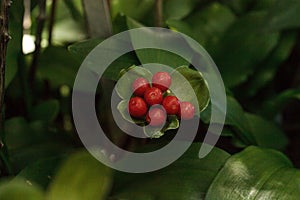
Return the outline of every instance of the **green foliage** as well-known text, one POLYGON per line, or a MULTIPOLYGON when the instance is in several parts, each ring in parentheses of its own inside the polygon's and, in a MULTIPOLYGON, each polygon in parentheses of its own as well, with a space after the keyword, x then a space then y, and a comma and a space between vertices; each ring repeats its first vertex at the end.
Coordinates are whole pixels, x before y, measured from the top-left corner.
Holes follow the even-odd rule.
MULTIPOLYGON (((170 142, 181 123, 175 116, 168 116, 167 122, 163 129, 144 127, 145 134, 156 139, 140 140, 128 136, 116 126, 110 108, 111 91, 115 88, 120 98, 117 108, 120 112, 120 121, 127 126, 134 122, 144 126, 145 120, 132 120, 127 111, 128 101, 132 94, 131 84, 135 78, 142 76, 150 81, 153 73, 162 65, 171 66, 172 84, 170 90, 182 101, 198 102, 200 126, 194 142, 185 154, 166 168, 154 172, 142 174, 131 174, 113 171, 96 160, 87 152, 81 150, 82 144, 78 137, 72 119, 71 104, 72 88, 80 65, 93 49, 106 38, 88 38, 87 34, 84 10, 80 0, 72 1, 57 1, 54 18, 51 45, 48 41, 52 4, 47 2, 45 25, 42 35, 41 49, 36 66, 30 66, 35 52, 24 55, 22 51, 23 26, 24 8, 23 1, 14 1, 10 8, 9 31, 11 38, 9 42, 6 60, 5 92, 4 129, 0 131, 0 200, 38 200, 45 199, 49 200, 106 199, 112 200, 199 199, 215 200, 256 199, 299 199, 300 173, 282 152, 292 157, 295 152, 291 152, 297 142, 297 134, 289 134, 286 120, 289 110, 298 109, 297 104, 294 109, 290 103, 300 100, 299 81, 299 53, 300 1, 293 0, 164 0, 162 10, 163 27, 180 32, 194 39, 208 51, 217 65, 225 84, 227 95, 227 111, 216 102, 217 110, 226 114, 225 126, 216 147, 203 159, 198 159, 198 152, 211 116, 211 105, 207 82, 204 77, 212 71, 210 66, 203 66, 201 73, 195 70, 190 63, 195 53, 203 53, 204 49, 197 49, 182 38, 174 37, 166 32, 159 34, 147 30, 141 35, 130 35, 132 47, 137 47, 138 42, 152 38, 160 39, 158 43, 153 40, 153 45, 180 42, 183 51, 192 53, 185 59, 171 52, 149 48, 140 49, 124 54, 117 59, 105 70, 95 96, 97 115, 109 139, 121 147, 131 151, 153 150, 170 142), (29 74, 36 67, 36 73, 32 81, 29 74), (120 76, 129 71, 129 76, 120 76), (189 81, 183 82, 182 77, 189 81), (228 143, 225 137, 230 137, 228 143), (173 134, 164 134, 168 131, 173 134)), ((156 9, 155 0, 111 0, 110 4, 113 32, 116 34, 126 30, 148 26, 155 26, 156 9)), ((33 36, 37 30, 39 8, 37 0, 32 0, 30 11, 32 26, 25 33, 33 36)), ((213 125, 220 126, 221 121, 215 120, 213 125)), ((295 122, 295 133, 300 131, 295 122)), ((210 60, 207 54, 203 54, 204 59, 210 60)), ((300 116, 293 116, 298 121, 300 116)))
POLYGON ((243 151, 229 158, 214 180, 210 187, 206 196, 206 199, 221 199, 225 200, 240 199, 293 199, 298 199, 299 195, 299 170, 293 168, 291 162, 281 153, 271 150, 262 149, 255 147, 249 147, 243 151))

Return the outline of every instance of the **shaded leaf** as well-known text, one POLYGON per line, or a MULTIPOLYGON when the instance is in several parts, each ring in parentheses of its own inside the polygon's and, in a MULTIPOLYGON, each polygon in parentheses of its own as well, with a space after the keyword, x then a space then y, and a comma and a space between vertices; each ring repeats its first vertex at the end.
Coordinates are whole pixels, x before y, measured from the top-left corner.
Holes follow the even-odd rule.
POLYGON ((218 174, 211 185, 205 198, 211 200, 218 199, 227 200, 238 199, 287 199, 294 200, 298 199, 300 194, 299 190, 300 180, 300 175, 299 170, 293 168, 291 163, 286 156, 279 152, 273 150, 263 149, 255 147, 248 147, 247 149, 229 158, 224 166, 218 174))
POLYGON ((21 200, 19 199, 26 200, 43 200, 44 198, 43 192, 37 187, 29 184, 25 180, 21 179, 16 179, 12 181, 2 181, 0 184, 0 199, 3 200, 21 200))
POLYGON ((233 87, 241 83, 246 81, 248 77, 252 74, 257 65, 268 56, 268 55, 276 45, 279 38, 279 34, 275 32, 267 32, 263 31, 263 20, 266 15, 266 12, 254 12, 256 13, 251 13, 242 17, 233 24, 224 35, 221 40, 216 50, 216 54, 213 56, 218 66, 221 73, 226 86, 229 87, 233 87))
POLYGON ((78 152, 70 157, 62 166, 56 175, 53 181, 50 186, 49 191, 47 195, 47 200, 58 200, 65 199, 80 200, 84 199, 91 200, 95 199, 104 200, 109 192, 111 183, 111 170, 102 164, 97 160, 91 156, 88 152, 78 152))
POLYGON ((172 83, 170 87, 171 92, 175 94, 177 98, 181 101, 186 101, 191 102, 194 106, 198 105, 199 112, 203 111, 208 105, 210 98, 208 89, 207 84, 202 75, 199 71, 194 70, 186 66, 183 66, 179 67, 171 74, 172 78, 172 83), (188 89, 190 88, 194 90, 194 94, 188 89), (185 78, 184 80, 181 78, 185 78))
MULTIPOLYGON (((189 63, 185 59, 171 52, 159 49, 156 49, 146 48, 144 49, 140 49, 136 50, 136 52, 137 56, 142 64, 153 63, 157 63, 165 65, 174 68, 178 67, 182 65, 186 65, 189 63)), ((143 30, 145 31, 140 33, 143 34, 143 35, 142 39, 140 36, 134 35, 131 34, 131 38, 133 46, 134 47, 137 42, 145 41, 146 40, 153 41, 153 45, 157 44, 159 46, 170 46, 170 44, 174 43, 178 44, 178 42, 182 42, 182 45, 185 45, 185 41, 180 41, 184 39, 176 37, 175 36, 167 32, 163 33, 164 32, 159 32, 159 34, 156 32, 143 30)), ((143 25, 132 19, 128 17, 127 20, 127 24, 129 29, 139 28, 144 27, 143 25)))
POLYGON ((198 152, 201 145, 194 143, 182 157, 169 166, 158 171, 145 174, 129 174, 120 172, 116 174, 116 178, 115 189, 112 195, 112 199, 121 200, 135 200, 146 199, 150 200, 161 199, 171 199, 175 200, 192 199, 203 200, 209 186, 221 167, 229 156, 226 152, 215 147, 205 158, 201 159, 198 158, 198 152))
POLYGON ((45 101, 40 104, 39 104, 32 109, 30 113, 30 116, 32 120, 41 120, 46 122, 50 122, 54 120, 55 120, 59 113, 59 101, 54 99, 52 100, 45 101))

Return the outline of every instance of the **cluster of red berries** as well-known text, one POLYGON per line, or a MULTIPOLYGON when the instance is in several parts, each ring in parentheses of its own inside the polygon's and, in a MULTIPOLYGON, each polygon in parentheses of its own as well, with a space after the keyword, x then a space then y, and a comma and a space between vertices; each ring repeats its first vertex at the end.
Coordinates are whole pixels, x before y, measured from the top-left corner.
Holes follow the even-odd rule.
POLYGON ((171 84, 172 80, 170 75, 166 72, 158 72, 153 75, 152 80, 152 87, 147 79, 141 77, 136 79, 132 84, 132 88, 134 96, 130 100, 128 106, 128 110, 130 115, 135 118, 146 118, 147 123, 152 126, 159 126, 165 123, 167 115, 176 115, 180 118, 186 120, 193 119, 195 112, 195 107, 189 102, 180 102, 176 96, 165 96, 164 98, 164 93, 168 90, 171 84))

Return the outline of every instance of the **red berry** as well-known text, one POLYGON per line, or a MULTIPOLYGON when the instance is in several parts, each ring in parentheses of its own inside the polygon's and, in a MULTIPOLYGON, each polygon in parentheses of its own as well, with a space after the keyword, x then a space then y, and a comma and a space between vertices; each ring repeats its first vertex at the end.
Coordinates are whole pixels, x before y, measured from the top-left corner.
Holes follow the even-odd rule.
POLYGON ((149 104, 147 105, 151 105, 160 104, 161 103, 163 99, 162 92, 161 90, 155 87, 151 87, 153 88, 150 88, 145 91, 144 97, 145 101, 149 104))
POLYGON ((146 121, 148 122, 150 126, 159 126, 164 124, 166 120, 166 114, 164 110, 160 108, 156 108, 158 107, 150 109, 146 117, 146 121))
POLYGON ((167 113, 167 114, 172 115, 174 115, 178 113, 180 108, 180 104, 178 98, 174 96, 169 96, 165 97, 162 104, 167 113))
POLYGON ((154 74, 152 78, 152 86, 156 87, 160 89, 164 92, 165 91, 170 87, 171 83, 171 75, 170 77, 169 73, 165 72, 158 72, 154 74))
POLYGON ((147 89, 150 88, 150 85, 147 79, 143 78, 138 78, 133 82, 132 87, 132 89, 135 95, 142 97, 143 97, 144 94, 147 89))
POLYGON ((128 104, 128 108, 129 114, 133 117, 140 118, 145 116, 147 112, 147 105, 146 103, 142 98, 138 97, 134 97, 132 98, 131 98, 128 104))
POLYGON ((180 115, 181 119, 188 120, 193 118, 195 114, 195 107, 189 102, 180 102, 179 117, 180 115))

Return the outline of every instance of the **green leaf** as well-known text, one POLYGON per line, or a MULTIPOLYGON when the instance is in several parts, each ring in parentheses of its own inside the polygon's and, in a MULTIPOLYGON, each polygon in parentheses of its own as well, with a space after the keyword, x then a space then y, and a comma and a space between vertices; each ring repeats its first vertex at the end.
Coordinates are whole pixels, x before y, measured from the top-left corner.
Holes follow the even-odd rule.
POLYGON ((196 4, 195 0, 184 0, 186 1, 178 0, 167 0, 162 3, 164 3, 163 8, 164 17, 166 20, 171 19, 181 19, 185 17, 190 13, 191 13, 194 8, 195 4, 196 4))
POLYGON ((188 101, 192 103, 194 105, 199 105, 199 112, 203 111, 208 105, 210 98, 208 89, 206 81, 203 78, 200 72, 192 69, 186 66, 181 66, 176 69, 171 75, 172 79, 172 83, 170 87, 171 92, 173 92, 177 97, 180 101, 188 101), (188 89, 190 88, 194 90, 194 94, 188 89), (183 81, 182 77, 184 77, 186 81, 183 81), (196 96, 198 98, 195 98, 195 94, 196 96))
POLYGON ((150 82, 152 78, 152 73, 147 69, 143 67, 138 67, 133 65, 127 70, 122 71, 121 73, 125 73, 126 71, 126 75, 120 74, 122 75, 120 79, 118 81, 116 85, 116 91, 121 98, 124 99, 129 99, 132 95, 133 93, 132 88, 132 84, 136 78, 142 77, 146 79, 150 82))
POLYGON ((246 199, 284 199, 295 200, 299 198, 300 194, 299 188, 300 182, 300 175, 299 170, 293 168, 291 163, 286 156, 279 152, 273 150, 263 149, 255 147, 248 147, 247 149, 229 158, 224 166, 218 174, 211 185, 206 196, 206 200, 223 199, 221 200, 246 199))
POLYGON ((300 26, 300 21, 298 20, 300 17, 300 2, 297 0, 284 0, 286 1, 277 0, 274 4, 268 11, 268 13, 265 18, 265 28, 268 30, 278 31, 286 29, 299 28, 300 26))
MULTIPOLYGON (((188 61, 187 61, 183 58, 171 52, 163 50, 147 48, 148 49, 142 49, 136 50, 136 52, 137 56, 142 64, 153 63, 157 63, 165 65, 174 68, 178 67, 182 65, 188 65, 188 61)), ((144 36, 142 38, 137 36, 131 35, 131 37, 132 43, 135 48, 135 44, 141 40, 145 40, 145 38, 151 39, 151 41, 158 43, 160 43, 156 45, 161 45, 162 43, 166 43, 166 46, 170 46, 170 45, 173 41, 177 43, 181 38, 174 37, 174 36, 168 33, 163 33, 157 34, 156 32, 150 31, 145 31, 140 33, 144 36)), ((139 28, 144 27, 143 25, 132 19, 128 17, 127 20, 127 24, 129 29, 139 28)))
POLYGON ((258 64, 265 59, 276 45, 279 38, 279 34, 275 32, 269 32, 263 31, 263 20, 266 15, 266 12, 254 12, 256 13, 251 13, 242 17, 233 24, 224 35, 221 39, 215 54, 213 56, 217 64, 222 75, 222 77, 227 87, 232 87, 236 86, 241 83, 245 82, 250 75, 251 75, 258 64))
POLYGON ((87 40, 79 42, 78 42, 69 46, 68 49, 69 51, 75 55, 80 57, 80 60, 84 60, 87 55, 98 45, 104 40, 99 38, 98 38, 95 38, 87 40))
POLYGON ((30 118, 33 120, 41 120, 47 122, 51 122, 54 120, 55 120, 59 113, 59 101, 54 99, 46 101, 45 101, 41 103, 34 107, 33 108, 30 113, 30 118))
POLYGON ((271 148, 279 150, 283 150, 287 146, 288 142, 287 136, 284 133, 277 125, 272 122, 265 119, 257 115, 246 113, 246 117, 248 121, 252 131, 251 131, 256 141, 258 146, 263 147, 271 148))
POLYGON ((12 181, 2 181, 0 184, 0 199, 3 200, 21 200, 19 199, 26 200, 42 200, 44 199, 43 192, 38 188, 34 186, 29 184, 29 183, 22 179, 16 179, 12 181))
POLYGON ((66 48, 55 46, 49 46, 40 56, 38 71, 38 74, 37 74, 40 78, 45 79, 49 81, 51 86, 55 88, 60 87, 60 86, 65 84, 73 88, 73 84, 80 64, 76 57, 69 53, 66 48))
POLYGON ((112 194, 112 199, 120 200, 122 199, 139 200, 169 199, 176 200, 191 199, 195 199, 199 200, 203 199, 209 186, 220 169, 228 158, 229 154, 215 147, 205 158, 201 159, 198 158, 198 152, 200 147, 199 143, 194 143, 185 154, 171 165, 158 171, 145 174, 137 174, 117 173, 116 176, 115 189, 112 194))
POLYGON ((293 99, 296 99, 300 100, 300 88, 296 88, 298 89, 292 89, 286 90, 269 100, 264 103, 264 105, 263 109, 261 113, 267 117, 271 117, 269 118, 275 117, 276 114, 281 111, 288 102, 293 99))
POLYGON ((215 46, 219 41, 221 37, 231 24, 235 21, 235 17, 233 13, 225 6, 218 3, 214 3, 196 12, 182 21, 180 20, 168 20, 167 23, 171 29, 174 29, 188 35, 193 38, 198 42, 210 52, 214 50, 215 46))
POLYGON ((33 184, 37 184, 38 185, 44 189, 46 189, 53 177, 56 172, 58 167, 61 163, 65 156, 59 156, 54 157, 40 160, 31 164, 22 170, 16 177, 17 178, 21 178, 25 179, 33 184))
POLYGON ((140 20, 147 16, 148 14, 152 9, 155 3, 155 0, 112 0, 111 3, 111 8, 112 16, 114 17, 118 15, 118 13, 122 13, 134 19, 139 20, 140 20))
POLYGON ((248 92, 244 95, 251 96, 252 96, 256 94, 258 90, 273 80, 275 76, 279 66, 289 57, 297 38, 297 33, 295 32, 288 32, 286 33, 282 33, 281 37, 276 47, 271 53, 266 60, 261 63, 255 72, 251 77, 249 80, 249 83, 247 83, 247 88, 242 90, 247 91, 248 92))
MULTIPOLYGON (((254 0, 221 0, 221 2, 222 2, 226 5, 230 7, 234 12, 238 14, 242 14, 246 12, 256 1, 254 0)), ((264 0, 260 0, 258 1, 262 1, 264 0)))
POLYGON ((111 170, 102 164, 88 153, 86 152, 78 152, 70 157, 62 166, 58 172, 50 186, 49 191, 47 195, 47 200, 58 200, 65 199, 80 200, 85 199, 89 200, 95 199, 102 200, 106 199, 106 197, 110 189, 111 183, 111 170))

